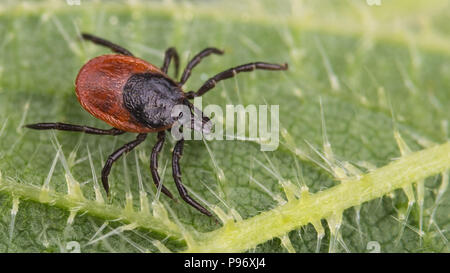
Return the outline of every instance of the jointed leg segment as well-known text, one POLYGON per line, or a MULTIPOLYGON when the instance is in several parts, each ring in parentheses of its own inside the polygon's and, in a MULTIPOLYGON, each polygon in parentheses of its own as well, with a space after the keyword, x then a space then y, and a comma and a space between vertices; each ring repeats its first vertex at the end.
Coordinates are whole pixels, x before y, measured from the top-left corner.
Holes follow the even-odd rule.
POLYGON ((88 134, 103 135, 119 135, 124 133, 126 132, 115 128, 107 129, 100 129, 87 126, 67 124, 66 123, 62 123, 56 122, 58 123, 39 123, 26 125, 24 126, 31 129, 42 130, 53 130, 51 129, 57 130, 77 132, 83 132, 88 134))
POLYGON ((146 139, 147 135, 148 134, 139 134, 134 141, 132 141, 126 144, 117 150, 109 156, 102 170, 102 183, 105 190, 108 195, 109 195, 109 190, 108 177, 113 163, 119 159, 122 155, 128 153, 140 144, 146 139))
POLYGON ((133 54, 131 52, 124 48, 107 40, 101 38, 90 34, 84 33, 82 33, 81 36, 84 40, 87 40, 99 45, 104 46, 111 49, 114 52, 125 55, 129 56, 133 56, 133 54))
MULTIPOLYGON (((159 131, 157 138, 157 142, 153 148, 151 155, 150 166, 150 168, 153 180, 157 188, 159 188, 160 184, 160 177, 158 173, 158 155, 161 151, 164 144, 165 138, 165 131, 161 131, 160 133, 159 131)), ((163 185, 161 187, 161 191, 165 194, 173 200, 173 196, 169 190, 163 185)))
POLYGON ((282 65, 260 62, 256 62, 254 63, 250 63, 231 68, 220 73, 209 79, 199 88, 197 92, 190 91, 186 93, 186 97, 190 99, 196 97, 201 96, 216 86, 217 82, 233 77, 237 74, 241 72, 248 72, 252 71, 256 69, 267 70, 287 70, 288 66, 287 64, 282 65))
POLYGON ((184 201, 204 214, 208 216, 212 216, 212 214, 205 208, 197 202, 197 201, 190 197, 186 189, 183 185, 181 179, 181 171, 179 161, 182 155, 183 151, 184 139, 180 139, 176 144, 173 151, 172 163, 172 167, 173 177, 178 191, 180 195, 184 201))
POLYGON ((199 64, 202 59, 212 54, 216 54, 221 55, 225 52, 216 48, 206 48, 193 57, 186 67, 184 71, 180 80, 180 84, 182 85, 187 81, 191 74, 192 70, 195 66, 199 64))
POLYGON ((164 61, 163 65, 161 69, 163 72, 167 74, 168 72, 169 66, 172 59, 173 58, 175 66, 175 77, 178 77, 179 69, 179 56, 175 48, 171 47, 166 50, 165 55, 164 61))

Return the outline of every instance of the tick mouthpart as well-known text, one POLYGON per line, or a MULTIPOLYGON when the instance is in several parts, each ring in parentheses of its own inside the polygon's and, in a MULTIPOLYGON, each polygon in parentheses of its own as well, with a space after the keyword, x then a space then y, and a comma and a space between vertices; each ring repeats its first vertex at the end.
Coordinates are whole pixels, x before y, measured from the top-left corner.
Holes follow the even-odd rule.
POLYGON ((211 120, 207 119, 207 121, 198 116, 194 115, 191 116, 190 127, 194 130, 200 132, 203 134, 210 134, 212 130, 213 125, 211 120))

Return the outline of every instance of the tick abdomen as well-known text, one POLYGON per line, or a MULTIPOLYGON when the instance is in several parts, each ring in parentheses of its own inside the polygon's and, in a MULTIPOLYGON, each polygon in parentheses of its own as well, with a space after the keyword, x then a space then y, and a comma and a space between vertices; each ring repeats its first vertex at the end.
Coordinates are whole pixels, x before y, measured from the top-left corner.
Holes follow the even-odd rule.
POLYGON ((124 107, 123 98, 123 89, 130 78, 134 75, 143 73, 164 74, 159 68, 141 59, 135 57, 112 54, 97 57, 91 60, 82 67, 76 80, 76 94, 81 105, 90 113, 97 118, 101 119, 115 128, 129 132, 144 133, 158 131, 145 126, 140 122, 124 107))

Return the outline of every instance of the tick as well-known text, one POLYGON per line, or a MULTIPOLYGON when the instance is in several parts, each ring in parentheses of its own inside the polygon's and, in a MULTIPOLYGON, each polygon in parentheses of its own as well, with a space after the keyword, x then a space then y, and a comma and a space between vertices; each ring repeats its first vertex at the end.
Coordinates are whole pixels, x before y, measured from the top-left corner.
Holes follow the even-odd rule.
MULTIPOLYGON (((166 49, 163 65, 159 67, 134 56, 130 51, 107 40, 88 34, 81 34, 83 39, 108 48, 117 54, 109 54, 96 57, 87 62, 79 71, 75 84, 76 95, 82 107, 92 115, 110 125, 112 129, 102 129, 85 126, 62 123, 40 123, 25 125, 29 128, 40 130, 57 130, 77 132, 98 135, 120 135, 127 132, 138 134, 135 140, 128 142, 109 156, 101 172, 102 185, 109 196, 109 186, 108 179, 113 163, 123 155, 134 149, 146 139, 148 133, 157 133, 157 141, 151 152, 150 163, 151 174, 155 185, 169 198, 174 199, 173 195, 164 185, 160 185, 160 177, 158 173, 158 155, 161 151, 168 131, 178 119, 171 116, 171 110, 177 105, 187 105, 192 112, 196 110, 189 100, 203 95, 214 87, 220 81, 233 77, 238 73, 252 71, 256 69, 269 70, 287 70, 288 64, 281 65, 262 62, 256 62, 240 65, 221 72, 210 78, 196 91, 184 92, 182 87, 190 77, 192 70, 204 58, 212 54, 223 55, 223 51, 212 47, 204 49, 191 59, 184 70, 179 81, 172 79, 167 75, 169 66, 173 59, 175 66, 175 76, 178 77, 179 65, 179 55, 174 47, 166 49)), ((189 195, 181 180, 181 172, 179 162, 183 152, 184 139, 180 139, 176 142, 172 155, 172 172, 176 187, 182 199, 200 212, 208 216, 213 216, 210 212, 189 195)), ((203 124, 210 119, 203 117, 203 124)))

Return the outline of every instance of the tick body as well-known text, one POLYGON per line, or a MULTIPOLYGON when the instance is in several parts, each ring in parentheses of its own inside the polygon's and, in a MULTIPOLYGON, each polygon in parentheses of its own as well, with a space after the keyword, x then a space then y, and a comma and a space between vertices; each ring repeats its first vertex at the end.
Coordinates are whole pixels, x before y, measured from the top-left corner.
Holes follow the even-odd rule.
MULTIPOLYGON (((131 151, 145 140, 148 133, 157 132, 157 141, 152 151, 150 159, 150 169, 154 183, 164 194, 173 199, 173 195, 164 185, 160 185, 160 178, 158 172, 158 155, 161 151, 165 140, 166 130, 170 129, 177 120, 172 114, 172 109, 177 105, 186 105, 193 111, 194 107, 189 100, 202 95, 213 88, 219 81, 233 77, 240 72, 248 72, 256 69, 273 70, 287 70, 287 64, 282 65, 260 62, 250 63, 234 67, 224 71, 207 80, 197 91, 184 92, 182 86, 190 77, 192 69, 205 57, 212 54, 224 54, 218 48, 207 48, 196 55, 187 65, 179 81, 174 80, 167 75, 168 68, 173 59, 175 66, 175 76, 178 77, 179 63, 179 58, 175 48, 170 48, 166 51, 163 65, 159 67, 136 57, 129 51, 115 44, 101 38, 88 34, 82 34, 82 38, 109 48, 117 54, 103 55, 90 60, 81 68, 75 82, 77 98, 84 109, 94 116, 110 125, 112 129, 100 129, 86 126, 61 123, 41 123, 26 125, 27 128, 42 130, 51 129, 101 135, 119 135, 127 132, 138 134, 136 139, 124 145, 109 156, 102 170, 102 183, 108 195, 109 187, 108 177, 114 162, 124 154, 131 151)), ((181 180, 181 172, 179 161, 182 155, 184 140, 180 139, 175 145, 172 157, 172 172, 176 187, 182 199, 205 215, 212 216, 210 212, 189 195, 181 180)), ((204 117, 203 122, 209 120, 204 117)))
POLYGON ((170 115, 172 108, 176 105, 184 103, 185 96, 180 87, 157 67, 145 61, 131 56, 117 55, 102 55, 91 60, 81 68, 76 81, 76 93, 81 106, 94 116, 104 121, 113 127, 127 132, 142 133, 157 132, 170 128, 175 121, 170 115))

